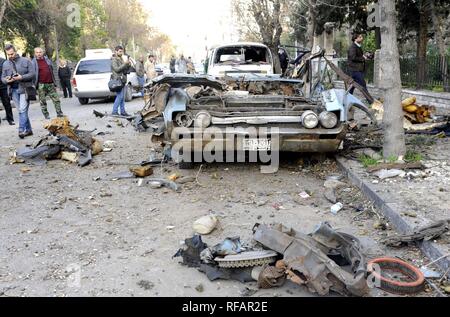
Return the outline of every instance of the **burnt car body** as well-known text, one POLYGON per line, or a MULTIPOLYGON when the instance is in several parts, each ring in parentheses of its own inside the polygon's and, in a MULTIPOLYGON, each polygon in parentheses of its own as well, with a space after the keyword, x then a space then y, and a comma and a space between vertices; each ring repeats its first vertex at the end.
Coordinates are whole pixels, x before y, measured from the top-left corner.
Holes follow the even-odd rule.
MULTIPOLYGON (((338 151, 347 134, 349 110, 355 106, 368 112, 366 106, 358 99, 344 90, 334 89, 323 91, 319 98, 305 98, 302 91, 304 84, 302 80, 281 78, 276 76, 258 76, 246 75, 246 77, 217 79, 207 76, 173 74, 159 77, 149 86, 150 97, 145 108, 136 119, 136 126, 152 127, 156 133, 164 134, 164 140, 173 144, 190 144, 193 152, 198 152, 213 141, 216 145, 228 143, 234 151, 270 151, 322 153, 338 151), (157 126, 145 123, 162 115, 163 121, 157 126), (205 137, 205 133, 198 133, 199 129, 203 131, 207 129, 214 132, 212 138, 205 137)), ((224 145, 223 149, 230 148, 224 145)))

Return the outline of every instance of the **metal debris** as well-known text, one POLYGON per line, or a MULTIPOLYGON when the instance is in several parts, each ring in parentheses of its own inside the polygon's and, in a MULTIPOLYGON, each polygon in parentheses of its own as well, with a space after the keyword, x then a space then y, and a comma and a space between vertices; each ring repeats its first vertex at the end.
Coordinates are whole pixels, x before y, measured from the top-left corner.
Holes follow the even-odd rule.
POLYGON ((437 239, 445 233, 449 231, 450 227, 450 218, 449 220, 439 221, 432 224, 419 229, 411 234, 402 235, 389 237, 380 241, 385 245, 393 247, 398 247, 412 243, 423 241, 428 241, 437 239))
POLYGON ((359 241, 350 235, 334 231, 328 223, 322 223, 312 235, 306 235, 280 225, 269 227, 262 225, 256 225, 254 231, 254 239, 265 247, 284 255, 283 261, 287 272, 293 282, 307 286, 310 291, 322 295, 326 295, 332 290, 342 295, 364 296, 368 292, 368 288, 365 277, 366 273, 366 261, 361 249, 359 241), (352 268, 348 271, 343 268, 348 265, 352 268))

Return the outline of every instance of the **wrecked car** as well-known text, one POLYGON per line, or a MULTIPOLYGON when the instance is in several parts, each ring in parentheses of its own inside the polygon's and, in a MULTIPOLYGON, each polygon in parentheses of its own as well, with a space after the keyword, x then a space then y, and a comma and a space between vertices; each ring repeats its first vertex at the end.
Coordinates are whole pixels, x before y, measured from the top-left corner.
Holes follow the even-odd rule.
POLYGON ((343 144, 348 128, 350 110, 354 107, 358 108, 371 115, 367 107, 358 99, 345 90, 337 89, 324 90, 312 97, 306 97, 304 83, 301 79, 282 78, 278 76, 262 76, 250 73, 240 77, 226 77, 218 79, 208 75, 204 76, 177 74, 172 74, 159 77, 147 87, 149 96, 146 106, 135 118, 135 126, 140 130, 152 128, 154 133, 173 147, 174 151, 182 156, 178 163, 187 162, 193 158, 190 154, 212 152, 216 162, 228 162, 228 158, 234 158, 234 153, 272 153, 277 152, 318 153, 336 152, 343 144), (215 153, 227 153, 227 160, 218 158, 215 153))

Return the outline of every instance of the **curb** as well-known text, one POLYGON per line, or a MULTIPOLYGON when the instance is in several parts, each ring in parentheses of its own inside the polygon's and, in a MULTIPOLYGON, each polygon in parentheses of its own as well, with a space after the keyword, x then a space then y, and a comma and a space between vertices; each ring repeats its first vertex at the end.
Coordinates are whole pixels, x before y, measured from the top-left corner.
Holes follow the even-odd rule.
MULTIPOLYGON (((337 162, 342 171, 344 172, 353 185, 357 187, 375 204, 394 227, 398 233, 404 234, 412 232, 416 229, 409 225, 401 215, 401 211, 397 208, 395 203, 386 202, 369 184, 365 182, 347 166, 345 160, 340 157, 336 157, 337 162)), ((445 256, 433 242, 429 241, 424 241, 418 244, 420 249, 424 255, 428 257, 432 261, 434 261, 445 256)), ((447 271, 450 269, 450 261, 448 257, 436 262, 436 264, 442 272, 447 272, 447 276, 450 277, 450 272, 447 271)))

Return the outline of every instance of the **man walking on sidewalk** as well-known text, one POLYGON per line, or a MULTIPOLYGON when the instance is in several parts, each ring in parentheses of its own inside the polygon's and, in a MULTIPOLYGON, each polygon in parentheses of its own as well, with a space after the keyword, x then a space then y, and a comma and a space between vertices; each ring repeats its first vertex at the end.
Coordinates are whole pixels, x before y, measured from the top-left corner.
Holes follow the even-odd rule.
POLYGON ((19 56, 16 51, 15 46, 8 44, 5 48, 8 60, 4 63, 1 78, 2 82, 8 86, 8 91, 12 98, 19 112, 19 137, 22 138, 33 135, 31 124, 28 115, 30 93, 34 92, 33 81, 35 77, 35 74, 33 66, 30 60, 19 56))
MULTIPOLYGON (((363 34, 355 34, 352 38, 353 42, 348 52, 348 69, 351 73, 352 78, 354 79, 356 83, 360 85, 367 91, 367 86, 366 82, 364 78, 365 77, 366 63, 367 58, 362 48, 362 44, 364 40, 363 34)), ((354 93, 355 88, 350 89, 350 94, 354 93)))
MULTIPOLYGON (((9 125, 15 125, 14 120, 9 94, 8 93, 8 88, 0 79, 0 93, 1 101, 5 110, 6 114, 6 120, 8 121, 9 125)), ((0 57, 0 75, 1 77, 3 66, 3 65, 6 60, 0 57)), ((0 122, 1 124, 1 119, 0 122)))
POLYGON ((59 96, 56 90, 56 81, 54 76, 52 63, 48 57, 44 55, 43 49, 38 47, 34 49, 35 56, 32 62, 36 76, 35 75, 34 83, 37 89, 39 97, 42 112, 46 120, 50 120, 50 116, 47 107, 47 96, 51 99, 55 107, 56 112, 58 117, 65 117, 61 109, 61 104, 59 96))

